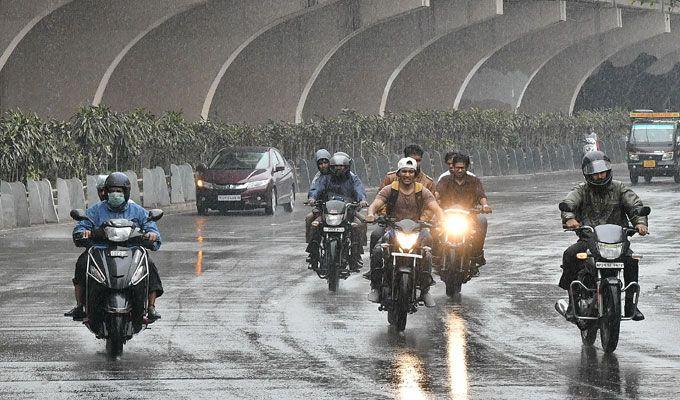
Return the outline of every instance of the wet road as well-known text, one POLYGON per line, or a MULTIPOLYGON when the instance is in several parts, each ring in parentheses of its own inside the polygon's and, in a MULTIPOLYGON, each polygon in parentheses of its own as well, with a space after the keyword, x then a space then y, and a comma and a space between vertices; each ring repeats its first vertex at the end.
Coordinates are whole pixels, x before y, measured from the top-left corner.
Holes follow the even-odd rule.
POLYGON ((399 335, 388 328, 386 315, 365 299, 369 283, 357 275, 341 282, 341 290, 335 295, 304 264, 303 215, 308 211, 299 205, 292 215, 279 210, 274 217, 252 214, 198 216, 191 213, 168 215, 159 223, 165 240, 161 251, 154 254, 167 293, 156 302, 164 318, 126 344, 122 359, 110 362, 104 354, 104 342, 97 340, 85 327, 60 315, 73 304, 70 280, 78 250, 71 245, 69 224, 0 232, 0 398, 80 398, 86 395, 101 398, 224 398, 285 399, 289 398, 510 399, 676 399, 680 390, 680 344, 677 337, 680 310, 677 238, 679 186, 666 179, 635 188, 652 211, 648 238, 633 237, 633 247, 644 256, 640 270, 642 289, 640 306, 647 318, 644 322, 623 322, 619 347, 614 355, 604 355, 600 348, 582 348, 578 331, 555 312, 552 304, 564 293, 556 286, 562 250, 576 239, 573 234, 561 232, 556 203, 580 176, 575 172, 506 179, 487 179, 484 184, 495 212, 490 218, 486 253, 488 262, 480 276, 464 286, 462 299, 458 304, 446 299, 442 282, 432 289, 439 306, 410 315, 405 333, 399 335))

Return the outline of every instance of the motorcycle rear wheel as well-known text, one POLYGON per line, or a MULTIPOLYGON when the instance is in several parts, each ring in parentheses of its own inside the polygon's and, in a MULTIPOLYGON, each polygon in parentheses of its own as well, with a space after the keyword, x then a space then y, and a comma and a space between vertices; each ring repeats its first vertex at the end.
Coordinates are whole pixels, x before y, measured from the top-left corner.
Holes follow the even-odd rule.
POLYGON ((601 289, 602 293, 603 309, 603 315, 599 320, 600 337, 602 348, 607 354, 615 351, 618 343, 621 318, 621 307, 620 294, 616 286, 607 285, 603 285, 601 289))
POLYGON ((114 359, 122 355, 125 341, 125 323, 123 315, 112 315, 108 320, 107 326, 108 332, 108 337, 106 340, 106 348, 107 354, 110 358, 114 359))

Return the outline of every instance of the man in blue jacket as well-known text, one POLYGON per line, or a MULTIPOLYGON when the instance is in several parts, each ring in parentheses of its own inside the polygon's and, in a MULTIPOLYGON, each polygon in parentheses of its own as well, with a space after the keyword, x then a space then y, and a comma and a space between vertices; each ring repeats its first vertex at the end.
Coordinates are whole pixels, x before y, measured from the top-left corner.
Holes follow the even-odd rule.
MULTIPOLYGON (((311 205, 318 200, 325 201, 334 196, 340 196, 349 202, 359 202, 363 207, 367 206, 367 197, 365 189, 359 177, 350 171, 350 158, 346 155, 337 153, 330 159, 330 174, 320 176, 308 191, 308 201, 311 205)), ((363 229, 360 223, 352 229, 352 247, 350 263, 350 270, 357 271, 362 267, 361 255, 363 251, 361 240, 363 229)), ((316 226, 312 226, 311 239, 307 248, 309 254, 307 261, 313 269, 318 268, 319 254, 319 244, 321 237, 320 229, 316 226)), ((321 214, 316 220, 321 220, 321 214)))
MULTIPOLYGON (((150 249, 154 251, 159 249, 161 244, 161 236, 155 221, 148 221, 148 212, 143 208, 129 199, 131 185, 129 180, 125 174, 118 172, 114 172, 107 177, 104 187, 105 200, 95 204, 86 210, 86 214, 92 221, 78 221, 73 231, 74 243, 79 247, 89 247, 97 245, 91 239, 93 231, 109 219, 126 219, 134 221, 146 232, 144 237, 150 244, 150 249)), ((73 280, 77 304, 75 308, 68 313, 75 320, 82 320, 86 315, 84 308, 84 294, 82 287, 86 279, 86 271, 87 259, 84 257, 77 262, 75 276, 73 280)), ((148 317, 149 323, 161 318, 155 307, 155 300, 163 294, 162 284, 156 267, 149 257, 149 273, 148 317)))

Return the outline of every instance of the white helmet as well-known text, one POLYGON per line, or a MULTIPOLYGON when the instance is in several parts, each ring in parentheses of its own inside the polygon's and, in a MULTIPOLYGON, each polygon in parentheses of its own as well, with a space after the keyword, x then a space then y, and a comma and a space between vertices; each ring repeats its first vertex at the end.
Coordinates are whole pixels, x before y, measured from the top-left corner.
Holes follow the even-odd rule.
POLYGON ((413 171, 417 170, 417 162, 414 158, 410 157, 406 157, 399 160, 397 168, 398 173, 401 169, 408 168, 415 170, 413 171))

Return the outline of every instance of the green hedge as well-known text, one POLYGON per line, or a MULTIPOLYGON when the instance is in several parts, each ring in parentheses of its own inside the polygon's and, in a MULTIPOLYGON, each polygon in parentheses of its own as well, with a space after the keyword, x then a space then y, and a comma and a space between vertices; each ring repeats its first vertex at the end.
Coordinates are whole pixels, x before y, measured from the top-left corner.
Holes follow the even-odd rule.
POLYGON ((577 115, 549 114, 526 115, 494 110, 423 111, 377 117, 348 112, 331 119, 321 119, 301 124, 271 122, 257 126, 224 123, 216 121, 188 121, 180 113, 170 112, 157 117, 142 109, 127 113, 117 113, 104 106, 83 108, 67 121, 44 120, 31 113, 8 111, 0 116, 0 180, 19 180, 62 177, 83 177, 88 173, 131 169, 139 172, 142 167, 162 166, 166 168, 172 163, 187 162, 194 165, 207 160, 220 148, 232 145, 271 145, 279 147, 289 159, 308 158, 320 146, 335 151, 341 149, 355 154, 373 152, 399 152, 404 145, 415 142, 429 149, 443 150, 479 147, 514 147, 575 143, 593 128, 604 140, 624 135, 628 122, 623 110, 584 112, 577 115))

